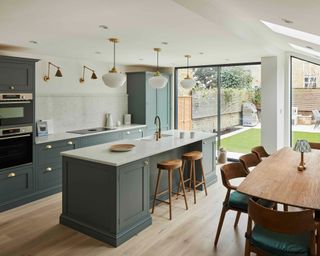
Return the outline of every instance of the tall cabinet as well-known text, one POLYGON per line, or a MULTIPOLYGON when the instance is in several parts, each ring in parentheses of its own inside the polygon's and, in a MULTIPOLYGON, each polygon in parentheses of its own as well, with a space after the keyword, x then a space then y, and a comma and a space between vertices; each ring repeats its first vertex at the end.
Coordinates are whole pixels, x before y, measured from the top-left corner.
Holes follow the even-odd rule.
POLYGON ((154 73, 150 72, 131 72, 127 74, 127 82, 128 104, 128 111, 132 116, 132 122, 139 124, 146 124, 146 135, 151 135, 155 133, 155 127, 154 120, 157 114, 161 120, 161 130, 167 130, 171 128, 171 74, 160 74, 168 78, 168 84, 164 88, 160 89, 155 89, 151 87, 148 83, 149 78, 153 76, 154 73))

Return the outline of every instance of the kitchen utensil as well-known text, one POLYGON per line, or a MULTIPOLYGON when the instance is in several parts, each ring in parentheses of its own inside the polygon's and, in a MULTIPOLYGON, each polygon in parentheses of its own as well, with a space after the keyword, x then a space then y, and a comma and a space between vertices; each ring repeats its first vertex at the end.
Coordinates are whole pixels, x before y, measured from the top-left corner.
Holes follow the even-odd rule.
POLYGON ((114 126, 112 115, 111 113, 106 113, 105 116, 105 127, 109 128, 114 126))

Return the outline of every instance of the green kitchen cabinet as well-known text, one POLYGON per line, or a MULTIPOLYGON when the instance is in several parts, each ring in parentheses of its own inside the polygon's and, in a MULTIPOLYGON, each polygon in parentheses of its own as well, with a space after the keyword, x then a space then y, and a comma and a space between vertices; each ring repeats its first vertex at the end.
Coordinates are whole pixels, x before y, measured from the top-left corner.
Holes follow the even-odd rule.
POLYGON ((87 136, 80 138, 80 147, 84 147, 111 142, 113 141, 120 140, 121 138, 121 132, 111 132, 109 133, 105 133, 87 136))
POLYGON ((124 131, 122 133, 122 139, 136 139, 144 137, 145 129, 141 128, 137 129, 135 129, 124 131))
POLYGON ((22 58, 4 56, 0 56, 0 90, 3 92, 32 92, 34 87, 35 79, 35 62, 39 60, 22 58))
POLYGON ((160 89, 154 89, 148 84, 148 80, 152 77, 154 73, 150 72, 131 72, 127 74, 127 82, 128 104, 128 111, 132 116, 132 122, 139 124, 146 124, 146 136, 154 134, 156 128, 154 122, 156 115, 160 116, 161 122, 161 130, 167 130, 171 128, 171 75, 162 73, 161 75, 165 76, 168 80, 168 84, 164 88, 160 89))

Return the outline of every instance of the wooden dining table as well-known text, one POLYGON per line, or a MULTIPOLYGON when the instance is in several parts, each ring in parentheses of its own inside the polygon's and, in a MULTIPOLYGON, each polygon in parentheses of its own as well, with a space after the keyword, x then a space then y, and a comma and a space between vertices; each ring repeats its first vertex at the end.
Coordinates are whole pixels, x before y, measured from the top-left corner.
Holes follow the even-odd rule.
POLYGON ((294 151, 290 147, 285 147, 270 156, 257 165, 240 185, 237 190, 240 192, 251 196, 289 205, 304 208, 315 209, 320 210, 320 150, 313 150, 309 153, 304 153, 304 160, 306 164, 306 170, 302 171, 298 171, 297 168, 300 162, 300 153, 294 151))

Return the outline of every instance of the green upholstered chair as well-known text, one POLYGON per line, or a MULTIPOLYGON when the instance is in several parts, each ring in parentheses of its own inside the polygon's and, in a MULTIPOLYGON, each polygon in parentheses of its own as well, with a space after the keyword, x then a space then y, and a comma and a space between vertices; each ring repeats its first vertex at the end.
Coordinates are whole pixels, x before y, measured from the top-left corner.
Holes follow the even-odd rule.
MULTIPOLYGON (((247 213, 248 202, 250 197, 236 191, 237 187, 231 184, 230 180, 237 178, 244 178, 247 176, 247 172, 241 163, 237 162, 238 163, 230 163, 225 165, 221 167, 221 173, 222 181, 223 185, 227 188, 227 192, 224 200, 219 222, 214 243, 215 247, 217 245, 226 213, 230 210, 236 211, 237 215, 235 220, 234 227, 237 227, 240 217, 241 213, 247 213)), ((267 200, 257 200, 262 204, 267 207, 272 207, 275 205, 267 200)))
POLYGON ((266 208, 250 199, 248 205, 248 222, 246 236, 245 256, 249 256, 251 251, 259 255, 300 256, 315 255, 315 247, 316 235, 315 237, 316 225, 313 216, 313 210, 307 210, 296 212, 281 212, 268 208, 266 208))

